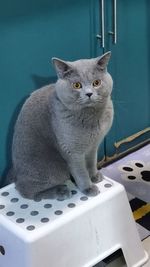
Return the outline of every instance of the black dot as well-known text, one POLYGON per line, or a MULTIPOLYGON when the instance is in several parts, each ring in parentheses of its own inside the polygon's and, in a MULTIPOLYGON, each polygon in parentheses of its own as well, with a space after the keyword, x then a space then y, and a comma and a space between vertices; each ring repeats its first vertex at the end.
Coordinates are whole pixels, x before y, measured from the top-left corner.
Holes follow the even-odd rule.
POLYGON ((45 203, 44 208, 51 208, 53 206, 50 204, 46 204, 45 203))
POLYGON ((5 207, 5 205, 0 205, 0 209, 4 209, 5 207))
POLYGON ((146 170, 141 172, 142 178, 144 181, 150 182, 150 171, 146 170))
POLYGON ((25 228, 30 231, 31 231, 35 229, 35 226, 34 225, 30 225, 25 228))
POLYGON ((29 208, 28 207, 28 205, 27 204, 23 204, 19 207, 23 209, 29 208))
POLYGON ((138 167, 141 168, 143 167, 143 164, 137 162, 137 163, 134 164, 138 167))
POLYGON ((5 214, 8 216, 13 216, 15 213, 11 211, 10 211, 5 214))
POLYGON ((76 205, 73 203, 69 203, 68 206, 70 208, 74 208, 76 205))
POLYGON ((15 221, 18 223, 23 223, 25 220, 23 218, 19 218, 15 221))
POLYGON ((8 196, 9 194, 9 192, 2 192, 1 195, 4 196, 8 196))
POLYGON ((45 217, 40 220, 42 221, 40 222, 45 223, 49 221, 49 218, 45 217))
POLYGON ((64 201, 64 199, 59 199, 58 197, 57 201, 64 201))
POLYGON ((123 167, 123 170, 130 172, 132 172, 134 170, 130 167, 123 167))
POLYGON ((5 255, 5 251, 4 247, 0 245, 0 253, 3 255, 5 255))
POLYGON ((107 188, 113 187, 112 186, 112 185, 108 183, 103 186, 107 188))
POLYGON ((14 203, 19 201, 19 199, 17 198, 12 198, 11 201, 12 202, 14 203))
POLYGON ((137 179, 136 178, 135 176, 130 176, 132 175, 128 176, 128 179, 133 180, 137 179))
POLYGON ((73 195, 77 194, 77 191, 75 190, 73 190, 71 191, 73 195))
POLYGON ((31 211, 30 215, 31 214, 33 216, 35 216, 39 214, 39 212, 37 211, 31 211))
POLYGON ((56 210, 55 213, 56 215, 60 215, 64 212, 60 210, 56 210))
POLYGON ((39 197, 37 197, 33 200, 36 202, 40 202, 42 199, 39 197))
POLYGON ((88 199, 88 197, 84 196, 79 199, 83 201, 89 200, 88 199))

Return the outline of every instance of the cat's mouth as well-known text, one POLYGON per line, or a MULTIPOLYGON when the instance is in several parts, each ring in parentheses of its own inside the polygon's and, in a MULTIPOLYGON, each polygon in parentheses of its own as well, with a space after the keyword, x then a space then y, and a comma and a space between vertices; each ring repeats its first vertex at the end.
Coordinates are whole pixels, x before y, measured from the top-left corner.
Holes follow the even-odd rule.
POLYGON ((96 98, 82 99, 81 98, 77 101, 80 106, 85 107, 94 107, 98 106, 103 105, 106 103, 107 97, 100 97, 98 98, 94 99, 96 98))
POLYGON ((98 100, 92 99, 87 99, 85 103, 85 105, 89 106, 93 106, 99 104, 103 104, 105 101, 105 99, 96 99, 98 100))

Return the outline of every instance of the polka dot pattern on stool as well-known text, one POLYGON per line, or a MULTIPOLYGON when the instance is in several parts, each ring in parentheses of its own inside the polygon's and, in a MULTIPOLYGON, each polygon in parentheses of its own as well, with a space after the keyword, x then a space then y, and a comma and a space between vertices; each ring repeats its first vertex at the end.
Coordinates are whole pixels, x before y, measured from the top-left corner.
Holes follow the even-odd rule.
MULTIPOLYGON (((20 227, 29 233, 29 234, 36 231, 38 229, 52 223, 56 220, 61 220, 62 216, 65 216, 67 213, 72 212, 84 204, 88 205, 88 201, 92 200, 93 198, 87 196, 80 192, 76 186, 72 183, 70 187, 71 194, 70 198, 66 199, 63 201, 59 201, 56 199, 38 199, 32 200, 22 197, 18 192, 13 185, 9 185, 6 189, 0 190, 0 214, 2 213, 9 220, 16 224, 17 227, 20 227)), ((105 192, 110 190, 111 184, 108 180, 100 182, 101 187, 100 189, 101 193, 105 192)))

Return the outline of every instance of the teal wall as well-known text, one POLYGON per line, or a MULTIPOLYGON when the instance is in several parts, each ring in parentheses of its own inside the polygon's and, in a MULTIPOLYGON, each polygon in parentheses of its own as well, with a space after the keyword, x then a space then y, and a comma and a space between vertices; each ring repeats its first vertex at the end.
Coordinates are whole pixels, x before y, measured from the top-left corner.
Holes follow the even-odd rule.
POLYGON ((5 175, 5 172, 9 165, 11 156, 11 144, 14 124, 22 104, 26 98, 33 90, 56 80, 56 76, 50 61, 53 56, 59 57, 68 60, 73 60, 81 58, 86 58, 91 56, 91 36, 90 32, 91 26, 91 19, 90 14, 91 10, 90 1, 86 0, 79 1, 71 0, 58 0, 54 1, 50 0, 28 0, 24 1, 16 0, 10 1, 6 0, 1 3, 0 12, 0 121, 1 125, 0 130, 0 176, 5 175))

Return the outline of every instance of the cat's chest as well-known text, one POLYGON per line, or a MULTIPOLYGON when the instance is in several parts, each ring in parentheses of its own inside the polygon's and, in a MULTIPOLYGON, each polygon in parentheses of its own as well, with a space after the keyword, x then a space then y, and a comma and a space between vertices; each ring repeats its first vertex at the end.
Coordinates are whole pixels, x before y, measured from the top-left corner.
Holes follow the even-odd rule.
POLYGON ((83 126, 74 127, 76 126, 74 125, 70 125, 64 124, 64 127, 59 131, 58 138, 57 140, 59 145, 59 149, 64 153, 68 155, 70 155, 74 153, 83 154, 85 153, 88 148, 93 146, 94 145, 99 143, 100 135, 100 131, 98 131, 98 128, 96 129, 91 130, 86 128, 83 126))
POLYGON ((52 117, 53 130, 57 141, 58 147, 63 153, 67 151, 67 153, 77 152, 80 153, 85 153, 87 149, 91 147, 96 146, 101 142, 105 135, 108 131, 112 123, 112 119, 113 115, 112 110, 112 105, 110 101, 110 105, 108 105, 102 110, 89 109, 85 109, 82 111, 70 112, 69 110, 63 109, 60 105, 55 106, 55 111, 52 117))
POLYGON ((101 122, 100 118, 91 116, 85 116, 78 114, 75 116, 62 116, 62 117, 59 121, 59 130, 57 133, 58 141, 61 148, 63 149, 67 148, 68 151, 73 151, 84 152, 89 146, 94 145, 99 143, 100 138, 103 134, 103 126, 101 122))

